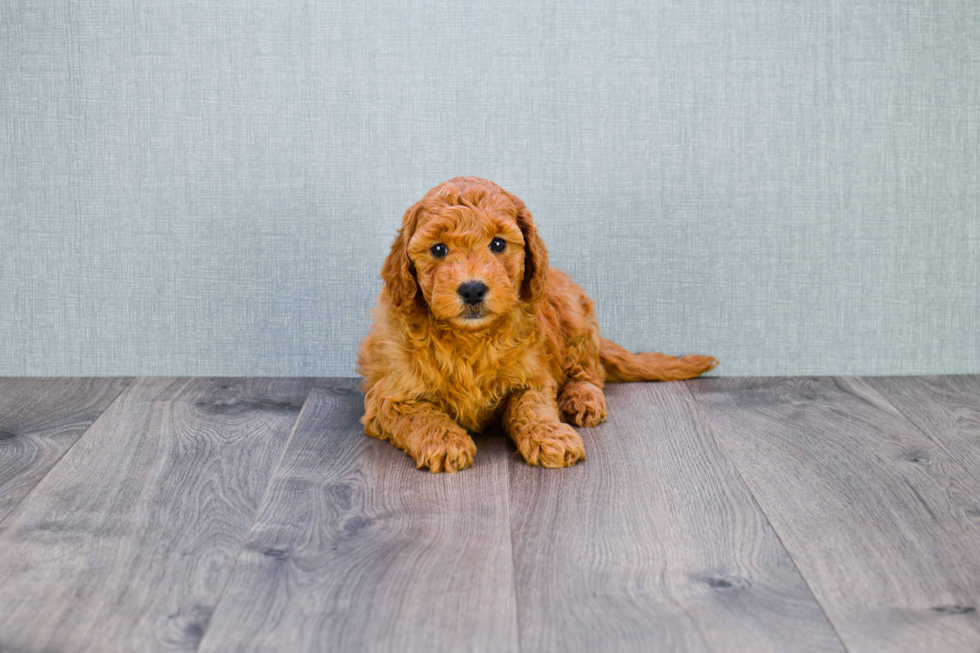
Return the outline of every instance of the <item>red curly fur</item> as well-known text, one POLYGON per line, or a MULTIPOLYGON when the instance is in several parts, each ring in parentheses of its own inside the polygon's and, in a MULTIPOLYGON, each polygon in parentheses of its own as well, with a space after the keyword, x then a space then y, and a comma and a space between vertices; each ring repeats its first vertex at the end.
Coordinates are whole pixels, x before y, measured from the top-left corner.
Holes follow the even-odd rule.
POLYGON ((488 180, 463 176, 441 183, 408 210, 381 272, 384 284, 372 329, 360 346, 358 371, 362 374, 366 413, 362 419, 367 435, 388 440, 432 472, 455 472, 471 465, 477 448, 467 431, 479 432, 498 419, 528 464, 550 467, 569 466, 586 457, 582 437, 570 426, 596 426, 607 416, 603 387, 606 382, 688 379, 715 367, 716 359, 702 356, 675 357, 652 353, 634 354, 601 337, 593 303, 567 275, 548 266, 548 253, 523 202, 488 180), (461 283, 480 280, 489 288, 482 303, 475 308, 464 303, 457 290, 461 283), (504 251, 492 252, 488 246, 495 237, 505 240, 504 251), (438 259, 430 249, 439 242, 448 248, 448 254, 438 259))

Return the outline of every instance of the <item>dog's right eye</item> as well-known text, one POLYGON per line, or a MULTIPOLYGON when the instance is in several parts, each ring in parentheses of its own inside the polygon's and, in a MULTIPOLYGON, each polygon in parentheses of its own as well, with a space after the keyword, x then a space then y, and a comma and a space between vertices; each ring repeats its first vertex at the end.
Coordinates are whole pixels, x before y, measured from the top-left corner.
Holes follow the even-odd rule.
POLYGON ((439 258, 445 257, 448 253, 448 249, 445 245, 441 243, 436 243, 430 250, 430 251, 434 257, 439 258))

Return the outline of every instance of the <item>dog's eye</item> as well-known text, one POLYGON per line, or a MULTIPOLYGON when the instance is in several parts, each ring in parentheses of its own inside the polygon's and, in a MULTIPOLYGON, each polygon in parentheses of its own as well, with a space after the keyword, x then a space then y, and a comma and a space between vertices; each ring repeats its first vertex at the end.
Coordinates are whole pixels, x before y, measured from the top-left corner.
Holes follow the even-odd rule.
POLYGON ((489 247, 492 252, 498 253, 503 251, 506 247, 506 242, 502 239, 498 237, 493 239, 490 244, 489 247))
POLYGON ((445 257, 448 253, 448 249, 445 245, 441 243, 436 243, 430 250, 430 251, 434 257, 439 258, 445 257))

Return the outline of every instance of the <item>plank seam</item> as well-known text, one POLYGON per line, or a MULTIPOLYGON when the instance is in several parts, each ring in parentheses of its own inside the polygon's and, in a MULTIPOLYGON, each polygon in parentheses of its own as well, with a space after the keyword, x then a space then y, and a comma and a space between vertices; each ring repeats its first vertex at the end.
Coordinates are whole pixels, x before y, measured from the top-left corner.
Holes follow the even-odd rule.
POLYGON ((249 539, 258 517, 271 489, 273 482, 277 475, 282 462, 308 404, 318 379, 314 378, 303 404, 299 412, 275 467, 270 477, 266 488, 253 516, 252 521, 243 539, 239 550, 232 565, 225 583, 219 595, 212 608, 211 614, 194 651, 198 651, 206 638, 215 614, 233 577, 239 559, 249 539))
POLYGON ((769 526, 780 545, 786 553, 795 570, 824 616, 845 651, 851 651, 824 607, 796 562, 790 550, 786 545, 772 521, 758 500, 751 488, 742 475, 737 465, 725 446, 723 441, 697 397, 693 391, 689 382, 684 382, 684 385, 703 416, 710 430, 725 456, 729 461, 738 479, 748 492, 750 496, 769 526))
POLYGON ((58 465, 68 452, 72 450, 85 435, 93 428, 116 401, 139 380, 137 377, 104 377, 112 379, 124 379, 129 378, 131 381, 124 385, 117 394, 106 406, 85 430, 79 436, 57 459, 26 494, 12 506, 8 512, 0 518, 0 527, 9 516, 15 512, 19 506, 27 497, 32 495, 35 490, 44 480, 58 465))
POLYGON ((866 377, 852 377, 860 380, 866 387, 877 395, 887 404, 893 408, 906 421, 914 426, 916 430, 925 436, 929 441, 938 443, 940 439, 929 433, 914 420, 894 402, 886 395, 880 391, 867 381, 866 377))

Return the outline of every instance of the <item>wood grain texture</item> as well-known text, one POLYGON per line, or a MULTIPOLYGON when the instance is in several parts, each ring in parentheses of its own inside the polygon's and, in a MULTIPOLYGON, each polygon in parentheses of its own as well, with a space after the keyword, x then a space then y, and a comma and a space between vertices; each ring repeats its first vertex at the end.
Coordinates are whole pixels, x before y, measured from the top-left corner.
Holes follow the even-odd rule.
POLYGON ((156 379, 141 379, 131 384, 0 526, 0 651, 191 651, 195 650, 281 455, 312 381, 300 379, 156 379))
POLYGON ((588 459, 575 467, 559 471, 531 468, 512 456, 510 468, 513 543, 523 651, 842 651, 841 643, 712 433, 687 388, 681 383, 612 385, 607 388, 610 419, 598 428, 584 430, 588 459))
POLYGON ((980 602, 980 521, 971 512, 980 493, 980 470, 976 466, 976 453, 964 460, 941 436, 926 436, 866 381, 854 378, 787 378, 781 379, 702 379, 688 383, 739 470, 850 651, 977 651, 980 647, 980 624, 976 608, 980 602))
POLYGON ((503 436, 476 437, 478 451, 473 468, 449 476, 417 470, 411 460, 388 443, 367 437, 358 421, 363 412, 363 398, 352 379, 323 379, 317 383, 200 649, 204 651, 513 651, 518 647, 508 515, 507 464, 503 436))
POLYGON ((0 378, 0 523, 91 425, 132 379, 124 378, 0 378))
MULTIPOLYGON (((972 477, 980 476, 980 376, 867 377, 863 380, 877 390, 908 419, 916 425, 925 437, 923 451, 916 461, 930 472, 936 463, 926 450, 938 448, 946 454, 945 458, 956 463, 959 467, 943 477, 947 482, 955 484, 956 479, 965 475, 972 477)), ((959 512, 959 518, 965 521, 980 524, 980 496, 970 493, 964 488, 951 485, 948 492, 952 503, 951 508, 959 512)))

